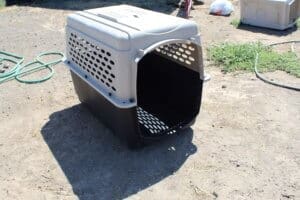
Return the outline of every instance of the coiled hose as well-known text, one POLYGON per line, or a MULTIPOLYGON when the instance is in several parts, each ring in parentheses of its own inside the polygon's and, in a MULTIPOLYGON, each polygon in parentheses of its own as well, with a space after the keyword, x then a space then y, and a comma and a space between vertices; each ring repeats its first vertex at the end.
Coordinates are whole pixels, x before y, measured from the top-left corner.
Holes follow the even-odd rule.
MULTIPOLYGON (((254 70, 257 77, 258 78, 263 81, 269 84, 280 87, 297 91, 300 91, 300 88, 284 84, 269 80, 266 78, 260 73, 259 74, 258 68, 259 54, 257 51, 256 53, 254 65, 254 70)), ((274 43, 267 46, 272 47, 278 45, 285 44, 289 44, 300 43, 299 39, 298 41, 288 41, 286 42, 274 43)), ((293 49, 293 45, 292 47, 292 51, 294 51, 293 49)), ((299 60, 300 60, 300 59, 298 56, 299 60)), ((298 62, 300 63, 300 61, 298 62)), ((300 68, 300 64, 299 65, 300 68)))
POLYGON ((49 79, 53 76, 55 70, 51 67, 65 60, 65 56, 63 53, 59 52, 45 52, 38 55, 33 62, 30 62, 24 65, 22 65, 23 61, 24 61, 24 57, 16 55, 12 53, 1 51, 0 52, 0 64, 4 61, 6 61, 11 62, 15 64, 9 71, 2 73, 0 73, 0 84, 1 84, 12 79, 15 79, 20 82, 30 84, 40 83, 45 81, 49 79), (46 76, 36 79, 27 80, 29 79, 23 79, 24 76, 31 74, 38 71, 42 70, 48 68, 49 72, 46 76), (51 55, 55 55, 61 57, 53 61, 47 62, 43 62, 40 58, 51 55), (30 67, 35 65, 39 65, 38 66, 32 67, 30 67))

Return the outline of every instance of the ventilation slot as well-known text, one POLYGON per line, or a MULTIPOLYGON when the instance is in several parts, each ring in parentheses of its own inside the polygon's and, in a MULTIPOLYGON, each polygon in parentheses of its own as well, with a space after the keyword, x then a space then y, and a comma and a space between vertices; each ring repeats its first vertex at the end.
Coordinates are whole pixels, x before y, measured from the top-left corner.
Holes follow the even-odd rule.
POLYGON ((162 45, 156 49, 156 52, 162 55, 170 58, 177 61, 178 62, 187 65, 192 65, 195 61, 194 55, 196 50, 196 49, 193 44, 186 44, 180 43, 176 43, 174 44, 162 45))
POLYGON ((78 35, 74 33, 70 33, 68 43, 69 54, 71 58, 71 61, 88 73, 90 75, 95 78, 100 85, 105 87, 111 91, 116 92, 117 90, 114 82, 116 78, 115 74, 113 71, 115 66, 115 62, 112 58, 112 54, 108 51, 101 47, 94 44, 90 40, 83 38, 78 35))
POLYGON ((144 110, 140 107, 138 107, 137 110, 137 115, 139 123, 151 133, 151 134, 156 135, 163 133, 170 134, 176 133, 176 131, 174 130, 169 130, 170 128, 162 121, 158 118, 144 110))

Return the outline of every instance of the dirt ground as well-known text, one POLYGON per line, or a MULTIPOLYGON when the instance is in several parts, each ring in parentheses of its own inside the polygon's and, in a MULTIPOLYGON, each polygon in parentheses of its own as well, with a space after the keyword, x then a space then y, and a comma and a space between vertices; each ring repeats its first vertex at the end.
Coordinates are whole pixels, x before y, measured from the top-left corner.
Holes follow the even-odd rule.
MULTIPOLYGON (((84 107, 80 105, 74 90, 69 72, 62 63, 54 67, 56 71, 52 79, 41 84, 27 85, 13 81, 0 85, 0 199, 116 199, 202 199, 300 199, 300 93, 271 86, 260 81, 251 73, 243 73, 223 74, 220 69, 212 66, 205 67, 205 71, 213 78, 205 84, 201 112, 194 126, 181 134, 137 151, 131 151, 122 143, 84 107)), ((65 47, 64 30, 66 15, 76 10, 120 3, 125 1, 102 2, 90 1, 88 3, 67 1, 59 4, 51 2, 12 6, 0 10, 0 49, 26 56, 27 62, 40 52, 52 50, 64 51, 65 47)), ((236 11, 231 17, 221 17, 208 15, 209 0, 206 4, 195 6, 191 19, 196 21, 200 27, 204 48, 213 43, 225 41, 245 42, 250 41, 261 41, 266 44, 296 39, 300 39, 300 31, 293 29, 282 32, 244 26, 238 29, 230 25, 231 20, 239 16, 238 3, 234 2, 236 11)), ((177 16, 178 9, 161 1, 157 3, 142 3, 138 1, 128 1, 132 4, 145 6, 177 16)), ((299 80, 282 72, 268 73, 269 77, 299 84, 299 80)))

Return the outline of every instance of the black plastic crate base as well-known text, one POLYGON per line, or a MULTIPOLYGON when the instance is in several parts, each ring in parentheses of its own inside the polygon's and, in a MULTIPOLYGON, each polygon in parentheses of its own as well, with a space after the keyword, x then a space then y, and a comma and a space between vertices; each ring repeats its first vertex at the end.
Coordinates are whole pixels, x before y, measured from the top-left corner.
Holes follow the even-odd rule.
POLYGON ((84 105, 88 107, 91 112, 96 116, 120 138, 124 142, 126 142, 129 148, 134 149, 142 147, 155 141, 166 137, 179 132, 184 129, 189 127, 195 120, 196 116, 198 112, 193 115, 187 123, 182 123, 172 127, 161 120, 157 117, 140 107, 135 107, 123 109, 115 106, 93 88, 86 82, 73 72, 71 70, 71 74, 73 81, 74 87, 79 99, 84 105))

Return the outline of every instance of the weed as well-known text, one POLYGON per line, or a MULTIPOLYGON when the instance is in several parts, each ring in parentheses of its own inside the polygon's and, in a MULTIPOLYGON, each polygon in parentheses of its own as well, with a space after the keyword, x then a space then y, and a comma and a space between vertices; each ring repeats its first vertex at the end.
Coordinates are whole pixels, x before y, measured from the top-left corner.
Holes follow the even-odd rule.
POLYGON ((300 17, 296 22, 296 26, 299 30, 300 28, 300 17))
POLYGON ((0 8, 5 7, 6 3, 6 0, 0 0, 0 8))
POLYGON ((300 78, 300 63, 299 59, 295 53, 291 52, 279 53, 275 51, 270 47, 265 46, 260 43, 247 43, 243 44, 227 43, 223 43, 221 44, 212 46, 208 48, 208 53, 209 57, 216 65, 221 66, 224 72, 230 72, 242 70, 249 71, 253 71, 254 61, 255 61, 256 53, 259 53, 259 71, 263 72, 281 70, 300 78))
POLYGON ((234 19, 229 23, 232 25, 236 28, 238 28, 240 26, 241 22, 239 19, 234 19))

